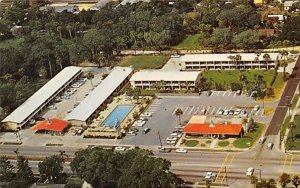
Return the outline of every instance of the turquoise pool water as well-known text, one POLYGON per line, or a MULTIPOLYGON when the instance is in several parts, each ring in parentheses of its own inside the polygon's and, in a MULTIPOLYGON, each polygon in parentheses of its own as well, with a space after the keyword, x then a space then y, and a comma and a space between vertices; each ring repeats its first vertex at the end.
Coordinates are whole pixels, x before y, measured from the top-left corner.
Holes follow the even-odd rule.
POLYGON ((135 106, 127 105, 118 105, 109 115, 102 123, 102 126, 116 127, 117 122, 119 122, 121 123, 126 117, 129 113, 134 107, 135 106))

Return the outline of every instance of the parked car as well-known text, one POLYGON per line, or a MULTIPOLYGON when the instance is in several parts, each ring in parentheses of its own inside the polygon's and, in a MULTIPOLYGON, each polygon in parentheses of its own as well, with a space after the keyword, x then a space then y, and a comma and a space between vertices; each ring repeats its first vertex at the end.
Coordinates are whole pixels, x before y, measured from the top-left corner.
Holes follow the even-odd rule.
POLYGON ((254 172, 254 168, 250 167, 247 169, 246 176, 252 176, 254 172))
POLYGON ((136 136, 137 134, 137 132, 133 131, 128 131, 127 135, 136 136))
POLYGON ((171 55, 171 58, 180 58, 180 55, 178 54, 175 54, 171 55))
POLYGON ((229 115, 234 115, 234 110, 229 110, 228 116, 229 115))
POLYGON ((125 151, 127 149, 124 147, 118 146, 117 148, 116 146, 114 150, 117 151, 125 151))
POLYGON ((47 107, 49 110, 56 110, 58 108, 56 106, 52 105, 51 105, 47 107))
POLYGON ((257 111, 261 108, 260 107, 259 105, 255 105, 253 109, 253 111, 257 111))
POLYGON ((175 150, 177 154, 178 153, 187 153, 188 151, 188 150, 181 148, 179 148, 175 150))
POLYGON ((177 141, 178 138, 176 137, 167 137, 166 140, 169 141, 177 141))
POLYGON ((225 110, 219 110, 217 113, 217 115, 223 115, 224 111, 225 110))
POLYGON ((236 109, 234 113, 234 115, 239 115, 242 110, 240 109, 236 109))
POLYGON ((229 115, 229 110, 224 110, 223 116, 224 115, 225 116, 229 115))
POLYGON ((138 120, 134 122, 132 126, 135 127, 143 127, 143 125, 147 122, 140 120, 138 120))
POLYGON ((266 138, 267 137, 261 137, 259 140, 259 144, 263 144, 265 142, 266 138))
POLYGON ((176 141, 174 140, 170 141, 165 142, 170 145, 175 145, 176 143, 176 141))
POLYGON ((148 119, 143 117, 140 117, 139 120, 146 121, 148 121, 148 119))
POLYGON ((200 113, 201 115, 205 115, 207 110, 204 108, 203 108, 200 113))
POLYGON ((42 121, 46 119, 43 117, 37 117, 36 116, 35 121, 42 121))
POLYGON ((142 134, 147 134, 150 130, 150 128, 145 128, 142 132, 144 133, 142 134))
POLYGON ((143 113, 139 116, 150 117, 152 116, 152 113, 146 112, 147 113, 143 113))
POLYGON ((207 98, 208 97, 212 94, 212 91, 207 91, 206 94, 207 98))
POLYGON ((237 90, 236 93, 237 96, 240 96, 242 94, 241 90, 237 90))
POLYGON ((270 141, 267 145, 267 149, 272 150, 274 144, 271 142, 270 141))
POLYGON ((131 128, 130 131, 138 132, 140 131, 136 128, 131 128))
POLYGON ((242 117, 246 117, 247 115, 247 111, 245 110, 243 110, 241 111, 239 116, 242 117))

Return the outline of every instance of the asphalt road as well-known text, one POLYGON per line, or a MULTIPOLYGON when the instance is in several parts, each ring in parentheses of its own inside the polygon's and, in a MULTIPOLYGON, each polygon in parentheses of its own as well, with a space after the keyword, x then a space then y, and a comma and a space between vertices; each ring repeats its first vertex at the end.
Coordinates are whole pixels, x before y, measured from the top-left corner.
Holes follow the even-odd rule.
MULTIPOLYGON (((261 178, 266 179, 271 178, 278 179, 279 175, 284 172, 293 175, 300 175, 300 156, 297 156, 289 154, 285 154, 275 149, 271 150, 272 151, 266 149, 266 143, 263 145, 257 145, 256 147, 242 153, 228 152, 212 152, 190 151, 187 153, 175 153, 174 151, 170 153, 159 153, 158 151, 154 151, 155 156, 167 159, 167 160, 171 161, 171 170, 180 177, 187 181, 198 182, 202 182, 204 172, 211 171, 217 173, 216 183, 227 184, 233 188, 242 186, 245 188, 254 186, 249 183, 249 177, 246 176, 246 171, 249 166, 255 168, 254 175, 259 178, 261 173, 261 178), (227 173, 227 180, 226 177, 226 171, 227 173)), ((44 147, 10 146, 0 146, 1 154, 10 155, 15 155, 13 151, 18 148, 21 155, 39 157, 43 157, 59 153, 60 150, 64 150, 70 157, 74 157, 74 152, 78 150, 77 148, 44 147)), ((31 161, 31 164, 34 171, 37 173, 38 161, 31 161)), ((65 172, 71 173, 69 163, 65 163, 65 172)))
POLYGON ((278 135, 282 122, 283 122, 288 109, 287 105, 290 103, 298 85, 300 77, 300 56, 299 56, 289 80, 288 81, 285 88, 280 100, 278 106, 275 111, 273 117, 267 130, 266 131, 266 135, 278 135))

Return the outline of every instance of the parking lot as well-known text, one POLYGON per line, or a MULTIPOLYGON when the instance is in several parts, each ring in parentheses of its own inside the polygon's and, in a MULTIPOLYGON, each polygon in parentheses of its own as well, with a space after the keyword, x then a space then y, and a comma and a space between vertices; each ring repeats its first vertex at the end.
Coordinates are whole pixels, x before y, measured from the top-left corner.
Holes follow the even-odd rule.
POLYGON ((82 85, 76 85, 69 87, 68 92, 67 91, 61 96, 61 100, 54 103, 49 107, 48 108, 42 116, 45 118, 58 118, 62 119, 76 107, 92 90, 94 88, 100 83, 102 79, 102 75, 107 72, 107 68, 97 69, 99 68, 86 68, 85 67, 84 72, 91 72, 95 75, 92 81, 93 83, 93 87, 92 89, 91 81, 86 79, 80 79, 85 81, 79 82, 76 83, 82 83, 82 85))
POLYGON ((206 96, 205 93, 200 96, 166 96, 158 97, 148 109, 147 112, 152 113, 152 117, 147 117, 148 121, 146 123, 143 127, 138 127, 139 133, 135 136, 127 136, 122 140, 121 144, 142 145, 160 145, 158 130, 161 138, 161 140, 163 145, 167 145, 166 140, 174 130, 174 128, 179 126, 179 119, 175 112, 179 107, 182 111, 181 122, 186 122, 194 115, 200 115, 202 110, 202 109, 206 109, 205 115, 215 115, 221 110, 231 110, 235 111, 239 109, 247 113, 243 115, 221 115, 224 117, 236 116, 241 117, 246 117, 253 113, 254 120, 259 119, 260 122, 262 122, 266 119, 270 119, 272 117, 263 117, 263 112, 262 107, 257 110, 253 110, 254 106, 258 105, 261 107, 262 103, 258 103, 250 97, 244 95, 238 96, 235 92, 223 91, 214 91, 210 96, 206 96), (147 127, 151 129, 147 134, 143 134, 142 130, 147 127))

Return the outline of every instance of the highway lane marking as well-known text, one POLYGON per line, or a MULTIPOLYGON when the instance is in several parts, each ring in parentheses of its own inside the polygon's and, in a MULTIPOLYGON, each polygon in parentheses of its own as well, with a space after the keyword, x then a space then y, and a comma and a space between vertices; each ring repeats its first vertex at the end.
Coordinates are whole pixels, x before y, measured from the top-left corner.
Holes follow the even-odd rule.
POLYGON ((286 163, 288 156, 289 155, 285 155, 285 159, 283 164, 282 173, 280 174, 283 174, 286 163))
POLYGON ((290 173, 291 167, 294 157, 292 154, 291 158, 288 169, 288 175, 290 173))
POLYGON ((218 178, 225 163, 229 155, 229 154, 228 152, 222 163, 217 175, 215 181, 213 182, 216 182, 218 178))
POLYGON ((225 178, 227 175, 231 165, 236 155, 236 152, 231 159, 230 163, 229 164, 227 169, 226 167, 226 172, 225 172, 223 177, 221 181, 221 185, 223 183, 225 178))

